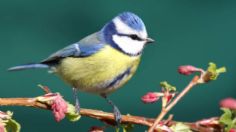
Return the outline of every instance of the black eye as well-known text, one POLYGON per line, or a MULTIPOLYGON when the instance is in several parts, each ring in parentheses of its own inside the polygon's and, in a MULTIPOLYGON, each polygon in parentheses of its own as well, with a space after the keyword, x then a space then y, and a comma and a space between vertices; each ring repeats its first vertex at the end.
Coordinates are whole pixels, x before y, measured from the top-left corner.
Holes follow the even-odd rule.
POLYGON ((130 37, 130 38, 134 40, 137 40, 141 41, 142 39, 137 36, 138 35, 132 34, 128 36, 130 37))

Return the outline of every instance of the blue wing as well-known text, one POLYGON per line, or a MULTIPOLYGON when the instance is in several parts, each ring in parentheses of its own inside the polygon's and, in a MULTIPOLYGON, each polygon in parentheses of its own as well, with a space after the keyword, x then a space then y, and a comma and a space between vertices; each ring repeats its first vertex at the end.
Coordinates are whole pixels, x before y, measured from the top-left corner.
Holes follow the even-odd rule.
POLYGON ((50 68, 50 66, 53 66, 59 63, 61 59, 68 57, 86 57, 91 55, 97 52, 102 48, 103 48, 105 44, 102 38, 103 38, 100 32, 96 32, 98 33, 95 33, 86 37, 80 41, 74 44, 68 46, 54 53, 44 60, 39 63, 35 63, 19 65, 8 69, 10 71, 15 71, 29 69, 48 68, 50 68))
POLYGON ((95 33, 86 37, 80 41, 74 44, 68 46, 56 52, 51 55, 46 59, 40 62, 43 64, 47 64, 51 65, 56 64, 62 59, 66 57, 86 57, 91 55, 95 53, 100 50, 100 49, 104 47, 105 43, 103 41, 101 36, 99 32, 95 33))

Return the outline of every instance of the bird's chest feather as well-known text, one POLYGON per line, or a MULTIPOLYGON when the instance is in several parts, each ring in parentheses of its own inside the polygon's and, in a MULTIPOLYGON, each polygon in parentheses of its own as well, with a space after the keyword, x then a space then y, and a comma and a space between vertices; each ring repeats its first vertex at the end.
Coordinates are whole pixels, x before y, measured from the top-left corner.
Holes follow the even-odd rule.
POLYGON ((75 58, 71 57, 64 59, 61 63, 57 68, 58 73, 62 78, 73 86, 83 91, 93 92, 97 93, 101 93, 105 91, 108 92, 119 87, 129 80, 132 76, 136 70, 140 60, 140 56, 132 57, 131 57, 120 52, 110 47, 111 46, 106 46, 100 51, 99 52, 88 57, 80 58, 75 58))

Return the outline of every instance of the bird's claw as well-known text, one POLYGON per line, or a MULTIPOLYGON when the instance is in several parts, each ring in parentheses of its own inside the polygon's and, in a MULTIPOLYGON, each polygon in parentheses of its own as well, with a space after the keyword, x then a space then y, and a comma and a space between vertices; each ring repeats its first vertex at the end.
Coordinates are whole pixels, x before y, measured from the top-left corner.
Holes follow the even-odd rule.
POLYGON ((76 103, 75 106, 75 112, 79 114, 80 112, 80 105, 76 103))
POLYGON ((121 122, 122 116, 119 110, 115 105, 113 108, 114 117, 116 122, 116 125, 119 125, 121 122))

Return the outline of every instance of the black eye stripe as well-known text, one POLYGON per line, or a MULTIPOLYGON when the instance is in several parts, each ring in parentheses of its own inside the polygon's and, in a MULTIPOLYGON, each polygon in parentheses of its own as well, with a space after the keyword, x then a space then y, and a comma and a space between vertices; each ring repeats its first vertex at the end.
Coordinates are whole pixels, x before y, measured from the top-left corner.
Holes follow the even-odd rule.
POLYGON ((130 37, 130 38, 134 40, 137 40, 142 41, 142 39, 136 35, 134 34, 132 34, 128 36, 130 37))
POLYGON ((144 40, 135 34, 117 34, 120 36, 126 36, 134 40, 142 41, 144 40))

